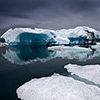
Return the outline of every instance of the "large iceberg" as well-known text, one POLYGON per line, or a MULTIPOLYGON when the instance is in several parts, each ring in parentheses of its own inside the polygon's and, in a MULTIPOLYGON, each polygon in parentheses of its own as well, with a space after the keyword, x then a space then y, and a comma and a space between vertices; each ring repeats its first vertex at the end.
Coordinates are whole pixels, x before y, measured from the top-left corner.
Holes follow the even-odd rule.
POLYGON ((49 34, 51 33, 47 31, 44 32, 40 31, 36 31, 35 29, 27 28, 16 28, 13 30, 14 29, 10 29, 1 36, 1 37, 5 38, 6 42, 11 45, 47 45, 45 44, 50 43, 53 42, 51 43, 55 42, 55 40, 53 36, 54 35, 49 34))
POLYGON ((68 29, 54 30, 42 29, 34 28, 36 29, 26 28, 20 28, 10 29, 4 33, 4 34, 0 37, 5 38, 6 42, 11 45, 17 45, 15 44, 20 45, 44 45, 52 43, 57 44, 69 44, 74 42, 75 43, 82 43, 84 39, 88 36, 87 32, 84 30, 88 30, 91 31, 95 33, 95 37, 98 38, 100 38, 100 32, 95 30, 95 29, 88 27, 84 26, 81 26, 77 27, 73 29, 70 29, 66 30, 68 29))
POLYGON ((18 88, 16 92, 17 92, 18 98, 21 98, 23 100, 100 100, 100 89, 99 85, 100 81, 100 66, 98 65, 82 66, 74 65, 68 64, 70 65, 66 65, 65 68, 69 69, 67 70, 73 73, 72 77, 70 74, 67 78, 67 76, 63 76, 56 74, 53 75, 49 77, 46 77, 38 79, 33 79, 28 82, 27 82, 18 88), (94 78, 95 77, 97 78, 94 78))

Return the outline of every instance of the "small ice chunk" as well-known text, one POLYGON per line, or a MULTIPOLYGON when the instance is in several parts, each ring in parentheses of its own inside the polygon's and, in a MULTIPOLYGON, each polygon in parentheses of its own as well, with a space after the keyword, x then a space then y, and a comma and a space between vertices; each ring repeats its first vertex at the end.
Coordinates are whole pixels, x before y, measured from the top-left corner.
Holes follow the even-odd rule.
POLYGON ((96 84, 100 86, 100 65, 88 65, 84 66, 76 65, 68 64, 70 65, 66 65, 65 68, 69 71, 67 72, 71 72, 71 73, 76 75, 80 77, 81 78, 83 78, 88 81, 92 81, 90 82, 94 84, 96 85, 96 84))

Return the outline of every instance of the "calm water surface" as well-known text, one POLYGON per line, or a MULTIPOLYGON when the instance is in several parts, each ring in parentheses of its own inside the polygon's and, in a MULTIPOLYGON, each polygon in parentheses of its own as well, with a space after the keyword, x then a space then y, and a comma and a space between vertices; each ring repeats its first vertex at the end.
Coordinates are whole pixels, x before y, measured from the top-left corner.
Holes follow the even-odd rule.
MULTIPOLYGON (((100 64, 100 56, 95 56, 91 59, 83 60, 75 59, 69 59, 67 55, 66 56, 65 58, 62 57, 63 55, 60 57, 54 56, 57 55, 57 52, 50 50, 49 50, 45 47, 38 47, 24 46, 22 47, 16 47, 4 48, 0 48, 0 100, 18 100, 16 92, 16 89, 23 84, 28 81, 34 78, 38 78, 50 76, 55 73, 57 73, 61 75, 68 75, 69 73, 65 68, 64 70, 64 66, 70 63, 72 64, 85 65, 91 65, 100 64)), ((90 52, 85 54, 87 54, 87 58, 88 56, 92 57, 92 54, 93 56, 95 52, 90 52)), ((84 59, 86 59, 85 57, 84 59)))

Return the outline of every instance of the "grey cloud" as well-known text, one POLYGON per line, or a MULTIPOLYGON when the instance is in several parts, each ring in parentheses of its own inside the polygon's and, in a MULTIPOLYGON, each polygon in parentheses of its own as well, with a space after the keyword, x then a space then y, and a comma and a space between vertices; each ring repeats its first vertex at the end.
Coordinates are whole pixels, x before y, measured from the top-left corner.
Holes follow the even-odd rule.
POLYGON ((1 23, 0 28, 12 27, 21 26, 35 27, 48 28, 55 29, 68 28, 75 27, 79 25, 83 25, 93 27, 99 30, 99 27, 100 25, 98 21, 100 20, 100 1, 98 0, 0 0, 0 21, 1 23))
POLYGON ((41 7, 45 8, 47 6, 47 2, 46 2, 43 0, 37 1, 39 0, 10 0, 4 1, 6 0, 1 0, 0 3, 0 13, 4 15, 11 16, 16 16, 14 17, 20 16, 20 17, 24 15, 24 13, 28 12, 29 11, 34 11, 36 9, 43 8, 41 7))
POLYGON ((29 10, 34 11, 36 9, 40 9, 42 8, 47 9, 51 9, 53 12, 54 11, 62 9, 64 10, 65 8, 65 11, 75 11, 73 10, 77 11, 81 11, 92 10, 98 8, 99 5, 100 7, 100 2, 97 1, 99 0, 5 0, 7 1, 3 0, 0 0, 0 12, 3 13, 8 14, 12 12, 13 13, 17 13, 21 14, 18 12, 22 12, 31 11, 29 10), (53 8, 54 8, 53 10, 52 9, 53 8))

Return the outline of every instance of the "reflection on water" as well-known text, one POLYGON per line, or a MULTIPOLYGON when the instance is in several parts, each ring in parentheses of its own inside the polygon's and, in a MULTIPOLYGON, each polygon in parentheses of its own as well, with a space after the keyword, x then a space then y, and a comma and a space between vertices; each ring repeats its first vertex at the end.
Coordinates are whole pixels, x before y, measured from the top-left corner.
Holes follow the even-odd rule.
POLYGON ((33 47, 34 46, 20 46, 18 47, 11 47, 7 49, 5 53, 1 54, 7 59, 8 59, 8 61, 12 62, 10 63, 23 64, 27 64, 33 62, 31 61, 36 62, 34 61, 42 60, 43 62, 43 59, 50 59, 47 57, 51 57, 55 54, 54 53, 53 51, 48 51, 46 47, 44 46, 35 47, 37 46, 33 47))
MULTIPOLYGON (((97 56, 100 56, 100 52, 98 50, 94 51, 86 49, 80 48, 74 49, 76 48, 65 46, 66 47, 61 47, 59 46, 54 48, 54 49, 43 47, 22 46, 20 47, 10 47, 6 49, 0 49, 1 53, 0 52, 1 57, 0 62, 1 60, 0 67, 1 67, 0 69, 3 70, 2 75, 0 74, 1 79, 1 84, 2 84, 0 88, 2 94, 0 95, 2 96, 1 99, 4 100, 8 100, 9 97, 9 100, 17 100, 17 98, 15 90, 20 86, 26 82, 33 78, 38 78, 50 76, 55 73, 57 73, 61 75, 67 76, 70 74, 68 70, 67 72, 67 69, 64 69, 64 66, 70 63, 80 64, 82 65, 91 64, 91 63, 95 64, 99 63, 99 59, 97 62, 98 57, 94 62, 92 61, 95 59, 88 61, 86 60, 91 59, 97 56), (55 57, 62 57, 60 58, 54 59, 52 58, 57 58, 55 57), (33 63, 37 61, 41 61, 41 62, 33 63), (9 61, 7 61, 3 58, 6 58, 9 61), (40 63, 42 62, 46 62, 47 63, 40 63), (82 61, 86 61, 85 63, 82 61), (64 58, 66 59, 61 59, 64 58), (6 85, 6 89, 5 87, 6 85), (5 95, 6 93, 6 97, 5 95), (3 54, 3 57, 2 56, 3 54), (71 59, 73 60, 70 60, 71 59), (9 63, 10 62, 12 63, 9 63), (13 63, 15 64, 12 64, 13 63), (24 65, 25 64, 27 65, 24 65), (5 98, 7 99, 4 99, 5 98)), ((90 82, 89 80, 81 81, 82 77, 81 76, 74 73, 74 74, 78 75, 73 79, 79 79, 79 81, 84 82, 90 82)), ((92 83, 90 83, 94 85, 96 84, 92 83)), ((74 71, 69 71, 72 72, 74 71)))
POLYGON ((96 57, 100 55, 100 52, 96 50, 97 51, 93 51, 90 49, 89 48, 77 47, 73 48, 75 47, 61 46, 57 46, 52 49, 52 47, 48 49, 48 48, 44 46, 40 46, 36 47, 35 45, 35 47, 31 46, 20 46, 22 47, 18 46, 20 47, 9 47, 6 51, 6 52, 2 54, 4 57, 5 58, 12 63, 21 64, 19 65, 25 64, 29 64, 29 63, 38 61, 45 62, 51 59, 58 57, 70 59, 75 59, 81 61, 85 61, 89 59, 94 59, 92 58, 96 57))

